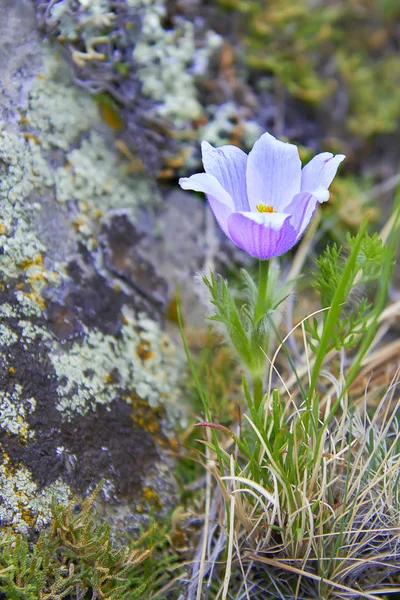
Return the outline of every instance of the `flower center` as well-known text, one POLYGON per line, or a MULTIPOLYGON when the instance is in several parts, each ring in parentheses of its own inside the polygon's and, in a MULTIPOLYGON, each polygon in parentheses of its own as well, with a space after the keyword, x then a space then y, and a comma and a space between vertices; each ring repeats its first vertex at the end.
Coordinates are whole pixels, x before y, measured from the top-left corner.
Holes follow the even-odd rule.
POLYGON ((273 207, 272 205, 267 205, 263 203, 259 203, 257 204, 256 205, 256 210, 259 212, 264 213, 262 212, 272 213, 276 213, 276 211, 273 207))

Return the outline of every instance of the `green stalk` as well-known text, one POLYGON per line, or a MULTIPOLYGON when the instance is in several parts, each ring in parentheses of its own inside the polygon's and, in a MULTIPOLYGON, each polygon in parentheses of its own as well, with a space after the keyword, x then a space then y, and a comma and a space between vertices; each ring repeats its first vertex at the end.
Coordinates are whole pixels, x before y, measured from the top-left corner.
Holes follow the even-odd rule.
MULTIPOLYGON (((258 324, 263 317, 267 310, 267 304, 266 300, 268 284, 269 266, 269 260, 259 260, 258 296, 255 301, 254 310, 254 328, 257 329, 258 324)), ((261 365, 257 364, 257 372, 253 373, 253 386, 254 406, 257 413, 262 401, 264 395, 263 380, 263 376, 265 369, 265 364, 266 360, 258 347, 259 343, 259 340, 255 341, 253 338, 253 344, 257 344, 257 348, 253 348, 261 360, 261 365)))
POLYGON ((270 260, 259 260, 259 271, 258 294, 258 300, 255 306, 255 323, 257 323, 262 317, 266 311, 266 299, 268 282, 269 268, 270 260))
POLYGON ((259 409, 264 395, 263 382, 263 378, 259 376, 254 376, 253 379, 253 387, 254 407, 257 414, 259 409))
MULTIPOLYGON (((326 420, 326 427, 336 412, 342 399, 349 389, 358 374, 362 361, 372 343, 379 325, 379 319, 386 305, 389 292, 390 284, 395 264, 395 260, 386 262, 383 272, 378 282, 378 290, 374 304, 374 316, 363 338, 357 353, 353 360, 353 363, 345 377, 345 384, 340 395, 333 404, 326 420)), ((400 219, 400 206, 398 207, 389 240, 387 245, 391 248, 393 257, 396 256, 398 241, 398 223, 400 219)))
POLYGON ((310 403, 314 394, 322 365, 324 359, 326 355, 327 348, 336 324, 342 310, 342 305, 347 299, 344 294, 348 288, 350 278, 357 260, 358 254, 368 222, 364 221, 358 234, 358 238, 348 262, 339 282, 326 318, 320 342, 318 348, 311 376, 311 380, 308 399, 310 403))

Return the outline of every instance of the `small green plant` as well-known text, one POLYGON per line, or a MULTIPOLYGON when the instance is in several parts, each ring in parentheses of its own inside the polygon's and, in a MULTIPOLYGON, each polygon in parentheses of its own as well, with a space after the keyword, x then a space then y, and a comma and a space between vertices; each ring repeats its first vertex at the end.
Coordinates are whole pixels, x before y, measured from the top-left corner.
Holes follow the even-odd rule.
POLYGON ((36 542, 29 542, 20 535, 4 534, 0 541, 0 597, 12 600, 36 600, 87 599, 128 600, 150 598, 155 589, 160 589, 165 580, 166 570, 173 558, 163 551, 167 541, 165 532, 153 528, 131 545, 117 549, 111 540, 109 526, 96 520, 93 503, 99 490, 97 488, 94 493, 83 501, 79 507, 73 500, 66 506, 52 502, 53 521, 49 530, 44 530, 36 542))
POLYGON ((281 284, 278 269, 262 262, 258 279, 246 272, 242 274, 243 291, 236 295, 224 278, 212 274, 204 279, 214 310, 211 320, 225 336, 243 369, 243 399, 247 408, 239 427, 234 418, 229 426, 215 421, 208 387, 198 378, 185 341, 192 376, 203 404, 205 420, 196 425, 208 432, 204 443, 207 469, 205 512, 207 516, 220 514, 219 527, 205 525, 201 552, 193 570, 193 578, 188 597, 200 600, 206 586, 211 598, 260 598, 370 598, 387 597, 400 586, 398 521, 400 517, 400 403, 395 396, 398 372, 372 416, 364 404, 356 406, 352 394, 352 385, 376 339, 388 297, 399 238, 400 198, 398 194, 384 240, 376 234, 369 235, 365 221, 356 235, 348 235, 346 247, 330 246, 317 260, 312 282, 321 303, 312 314, 304 317, 286 334, 282 332, 282 315, 287 297, 295 287, 295 282, 281 284), (298 356, 292 354, 288 341, 299 329, 302 334, 304 351, 298 356), (287 363, 286 377, 279 372, 287 363))

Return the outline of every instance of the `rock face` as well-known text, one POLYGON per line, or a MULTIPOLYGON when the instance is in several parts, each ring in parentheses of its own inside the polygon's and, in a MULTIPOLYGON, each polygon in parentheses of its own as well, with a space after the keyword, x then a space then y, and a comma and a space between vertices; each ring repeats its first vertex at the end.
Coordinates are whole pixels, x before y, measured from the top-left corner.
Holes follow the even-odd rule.
POLYGON ((33 3, 27 0, 18 2, 1 0, 0 66, 4 85, 0 97, 1 128, 0 133, 0 376, 0 523, 22 532, 48 524, 51 497, 64 502, 73 494, 84 495, 104 479, 101 501, 108 520, 123 533, 135 528, 138 520, 150 510, 161 511, 174 503, 175 485, 170 454, 172 426, 185 420, 179 389, 184 364, 182 354, 163 331, 162 317, 167 299, 167 284, 150 262, 143 237, 136 224, 140 206, 149 211, 159 210, 162 202, 155 186, 143 172, 133 173, 115 149, 115 141, 91 96, 72 83, 70 71, 57 47, 52 47, 39 38, 33 3))

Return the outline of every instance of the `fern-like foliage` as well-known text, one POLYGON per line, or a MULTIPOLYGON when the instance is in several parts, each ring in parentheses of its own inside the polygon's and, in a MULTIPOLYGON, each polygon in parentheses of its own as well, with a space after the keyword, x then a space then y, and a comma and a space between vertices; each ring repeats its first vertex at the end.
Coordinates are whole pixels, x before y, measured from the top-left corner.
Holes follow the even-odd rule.
MULTIPOLYGON (((316 260, 318 269, 315 278, 315 289, 319 292, 322 308, 328 308, 333 304, 337 288, 342 286, 343 304, 342 313, 331 332, 330 341, 326 348, 326 352, 334 349, 339 350, 343 348, 350 349, 358 344, 362 335, 367 331, 370 322, 375 316, 374 302, 368 301, 366 294, 355 307, 349 302, 352 292, 356 287, 365 289, 366 284, 379 280, 385 268, 393 263, 393 252, 391 248, 384 245, 377 234, 370 236, 366 233, 361 240, 348 234, 349 254, 345 254, 344 250, 335 244, 325 250, 321 257, 316 260), (355 259, 350 264, 350 258, 356 253, 355 259)), ((321 341, 322 329, 317 318, 306 321, 306 329, 309 335, 309 345, 312 351, 316 352, 321 341)), ((328 313, 324 312, 325 319, 328 313)))
POLYGON ((94 493, 86 499, 78 509, 74 501, 65 506, 53 502, 52 507, 53 522, 50 529, 42 532, 36 543, 30 543, 21 535, 4 534, 0 541, 0 598, 12 600, 95 600, 99 599, 116 600, 134 600, 149 597, 152 589, 160 585, 164 578, 170 557, 162 553, 154 553, 154 540, 151 548, 147 547, 149 536, 143 536, 133 546, 116 549, 111 540, 109 527, 106 523, 99 524, 96 519, 93 504, 98 488, 94 493))
POLYGON ((252 373, 262 371, 265 360, 264 353, 267 349, 269 335, 273 322, 273 314, 283 303, 289 294, 292 281, 280 286, 278 268, 271 265, 268 271, 266 286, 261 295, 259 285, 245 269, 241 270, 241 293, 234 295, 227 282, 222 276, 211 274, 203 280, 209 291, 211 303, 214 307, 214 313, 208 318, 212 321, 223 325, 223 332, 230 341, 244 363, 252 373))

